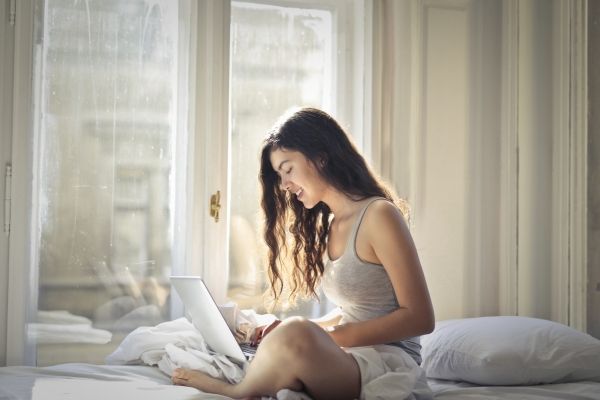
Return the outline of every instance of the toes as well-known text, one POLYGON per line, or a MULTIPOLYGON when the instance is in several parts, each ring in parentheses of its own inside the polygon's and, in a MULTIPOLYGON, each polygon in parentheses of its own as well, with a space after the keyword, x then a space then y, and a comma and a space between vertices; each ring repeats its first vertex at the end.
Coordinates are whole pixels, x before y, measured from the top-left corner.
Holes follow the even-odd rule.
POLYGON ((188 374, 186 370, 184 369, 178 368, 174 370, 172 374, 172 379, 175 383, 175 380, 179 380, 179 381, 188 379, 188 374))
POLYGON ((189 385, 189 381, 186 379, 185 379, 178 377, 172 377, 171 380, 173 384, 178 385, 189 385))

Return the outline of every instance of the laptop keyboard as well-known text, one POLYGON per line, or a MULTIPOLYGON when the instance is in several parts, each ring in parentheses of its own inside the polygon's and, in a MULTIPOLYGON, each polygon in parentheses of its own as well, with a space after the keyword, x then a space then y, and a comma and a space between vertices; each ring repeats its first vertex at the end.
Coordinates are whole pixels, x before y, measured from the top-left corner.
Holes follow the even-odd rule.
POLYGON ((244 353, 249 354, 255 354, 256 352, 257 347, 256 346, 252 346, 250 343, 240 343, 240 347, 244 353))

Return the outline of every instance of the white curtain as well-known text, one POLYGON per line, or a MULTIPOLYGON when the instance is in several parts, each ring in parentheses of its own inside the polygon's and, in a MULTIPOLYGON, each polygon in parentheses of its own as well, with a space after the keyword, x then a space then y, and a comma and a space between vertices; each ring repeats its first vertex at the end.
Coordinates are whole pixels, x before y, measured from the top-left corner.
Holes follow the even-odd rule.
POLYGON ((392 184, 402 198, 410 198, 409 136, 411 125, 411 111, 413 107, 411 103, 411 62, 412 58, 411 37, 412 24, 410 22, 411 11, 414 7, 414 1, 374 0, 373 5, 373 17, 372 102, 372 157, 375 168, 388 183, 392 184))
POLYGON ((575 65, 579 59, 575 26, 568 28, 569 15, 579 16, 580 3, 535 1, 465 0, 374 0, 373 5, 372 115, 372 159, 377 170, 411 206, 411 228, 424 269, 438 319, 501 314, 513 314, 552 319, 584 330, 585 292, 584 268, 585 251, 577 244, 583 236, 580 212, 571 204, 585 204, 585 193, 575 184, 582 174, 579 164, 570 167, 564 160, 577 160, 584 150, 579 149, 578 114, 570 115, 568 109, 579 99, 568 59, 575 65), (574 146, 562 146, 565 136, 571 135, 574 146), (574 92, 573 100, 561 94, 574 92), (568 120, 575 121, 571 127, 563 125, 568 120))

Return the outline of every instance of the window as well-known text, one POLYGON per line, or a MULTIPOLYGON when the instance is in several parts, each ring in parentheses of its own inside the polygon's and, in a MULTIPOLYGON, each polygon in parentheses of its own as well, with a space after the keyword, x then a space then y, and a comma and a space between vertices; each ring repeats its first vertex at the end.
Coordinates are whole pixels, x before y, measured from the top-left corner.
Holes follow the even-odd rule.
MULTIPOLYGON (((261 2, 241 1, 232 3, 231 18, 231 78, 230 197, 229 296, 243 308, 261 308, 267 281, 264 265, 265 248, 262 237, 260 201, 260 185, 258 179, 260 146, 267 131, 282 113, 293 106, 311 106, 324 109, 340 118, 348 126, 353 122, 345 108, 349 103, 341 101, 353 88, 352 71, 346 61, 352 54, 351 39, 355 29, 361 29, 361 24, 346 24, 349 2, 261 2)), ((302 301, 296 309, 289 309, 285 303, 276 311, 283 316, 288 313, 310 316, 322 313, 328 305, 302 301)))
POLYGON ((178 74, 179 63, 187 62, 177 49, 188 41, 184 28, 189 24, 178 17, 185 2, 135 0, 74 2, 65 0, 48 0, 39 2, 37 34, 42 39, 34 54, 36 95, 35 130, 38 146, 34 151, 39 162, 34 215, 33 250, 39 285, 37 309, 28 330, 29 337, 37 344, 37 363, 41 365, 70 361, 101 362, 129 331, 143 325, 154 325, 170 318, 170 286, 168 279, 173 267, 174 251, 173 243, 176 192, 184 190, 180 172, 182 151, 178 146, 185 134, 185 114, 178 102, 182 95, 178 88, 186 78, 178 74))
MULTIPOLYGON (((26 88, 13 99, 16 118, 13 127, 13 141, 17 124, 24 133, 13 147, 19 179, 13 190, 12 224, 16 227, 10 238, 11 251, 7 341, 7 363, 45 365, 63 362, 102 362, 132 328, 182 316, 182 307, 170 290, 169 274, 202 275, 219 303, 232 298, 243 308, 262 306, 266 281, 261 257, 258 195, 258 149, 265 131, 283 111, 295 105, 313 105, 331 112, 354 133, 362 134, 360 106, 363 60, 357 62, 357 53, 362 1, 244 2, 210 2, 126 0, 25 0, 16 4, 21 19, 15 64, 32 68, 15 71, 15 86, 26 88), (223 206, 219 223, 209 216, 210 195, 221 189, 223 206), (27 23, 35 27, 33 38, 26 36, 27 23), (33 76, 33 89, 24 84, 33 76)), ((308 302, 292 313, 312 316, 325 306, 308 302)))

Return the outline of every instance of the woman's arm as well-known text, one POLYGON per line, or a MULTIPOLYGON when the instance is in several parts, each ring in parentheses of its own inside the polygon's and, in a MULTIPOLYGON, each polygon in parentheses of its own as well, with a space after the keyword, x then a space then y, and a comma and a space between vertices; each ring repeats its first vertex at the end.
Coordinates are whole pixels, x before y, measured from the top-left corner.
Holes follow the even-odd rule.
POLYGON ((391 281, 400 308, 390 314, 370 320, 334 326, 328 329, 331 336, 337 344, 343 347, 352 347, 388 343, 432 332, 435 322, 433 309, 424 276, 412 237, 401 213, 393 204, 385 201, 376 201, 367 210, 359 231, 359 240, 369 245, 361 247, 367 254, 360 254, 365 260, 383 265, 391 281))
POLYGON ((329 327, 336 326, 339 322, 341 318, 341 310, 338 306, 325 315, 315 319, 311 319, 311 321, 316 323, 323 328, 327 328, 329 327))
MULTIPOLYGON (((325 329, 334 326, 336 326, 341 318, 341 310, 338 306, 323 316, 315 319, 310 320, 325 329)), ((255 346, 258 345, 267 334, 278 326, 282 321, 278 319, 268 325, 257 327, 252 335, 251 340, 251 344, 255 346)))

